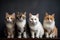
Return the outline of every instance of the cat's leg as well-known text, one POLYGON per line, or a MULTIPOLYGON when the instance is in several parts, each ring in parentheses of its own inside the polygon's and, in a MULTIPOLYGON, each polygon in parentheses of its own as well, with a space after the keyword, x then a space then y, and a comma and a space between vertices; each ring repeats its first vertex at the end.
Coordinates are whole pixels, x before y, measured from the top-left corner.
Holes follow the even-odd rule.
POLYGON ((12 33, 11 38, 14 38, 14 34, 13 35, 12 33))
POLYGON ((40 38, 42 38, 44 34, 44 31, 41 31, 40 34, 40 38))
POLYGON ((45 34, 47 39, 48 37, 49 39, 49 33, 47 32, 45 34))
POLYGON ((34 31, 31 31, 31 37, 34 38, 35 38, 34 31))
POLYGON ((23 37, 26 38, 27 38, 27 36, 26 32, 23 32, 23 37))
POLYGON ((10 33, 9 31, 8 34, 7 38, 11 38, 10 33))
POLYGON ((41 31, 37 31, 36 34, 36 38, 39 38, 40 32, 41 31))
POLYGON ((21 38, 21 34, 23 33, 19 32, 18 34, 18 38, 21 38))
POLYGON ((55 33, 51 33, 50 36, 50 38, 55 38, 56 34, 55 33))

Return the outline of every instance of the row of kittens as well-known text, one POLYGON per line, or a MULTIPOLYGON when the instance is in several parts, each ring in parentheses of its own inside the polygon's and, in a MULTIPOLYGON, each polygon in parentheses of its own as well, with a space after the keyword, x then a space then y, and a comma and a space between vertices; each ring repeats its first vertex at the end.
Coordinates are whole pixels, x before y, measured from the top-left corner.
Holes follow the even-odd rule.
MULTIPOLYGON (((31 37, 33 38, 37 37, 35 38, 42 38, 45 33, 47 39, 48 38, 53 38, 57 37, 57 32, 58 34, 57 29, 55 25, 55 21, 54 14, 50 15, 46 12, 45 15, 43 22, 43 26, 39 20, 39 14, 38 13, 35 15, 34 15, 31 13, 29 13, 29 21, 28 22, 31 34, 31 37)), ((14 25, 16 24, 19 31, 17 32, 18 34, 18 38, 22 38, 21 34, 22 35, 23 32, 23 38, 28 38, 26 31, 27 31, 26 28, 26 12, 22 13, 17 13, 17 15, 14 13, 11 14, 7 13, 6 14, 5 19, 7 20, 5 20, 7 31, 7 38, 14 38, 14 32, 15 28, 14 25)))

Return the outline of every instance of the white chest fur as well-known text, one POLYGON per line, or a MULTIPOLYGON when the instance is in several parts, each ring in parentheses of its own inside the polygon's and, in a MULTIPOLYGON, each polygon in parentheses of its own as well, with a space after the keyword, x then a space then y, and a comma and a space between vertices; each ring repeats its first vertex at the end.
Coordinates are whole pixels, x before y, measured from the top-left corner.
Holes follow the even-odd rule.
POLYGON ((23 22, 18 21, 16 22, 17 26, 21 28, 24 28, 26 23, 26 20, 22 21, 23 22))
POLYGON ((29 23, 29 26, 31 29, 35 31, 36 30, 43 30, 42 25, 39 21, 36 25, 30 25, 29 23))
POLYGON ((6 26, 7 28, 11 29, 15 26, 13 24, 9 23, 7 23, 6 26))
POLYGON ((53 22, 50 24, 44 22, 43 25, 45 29, 49 30, 53 30, 55 26, 55 22, 53 22))

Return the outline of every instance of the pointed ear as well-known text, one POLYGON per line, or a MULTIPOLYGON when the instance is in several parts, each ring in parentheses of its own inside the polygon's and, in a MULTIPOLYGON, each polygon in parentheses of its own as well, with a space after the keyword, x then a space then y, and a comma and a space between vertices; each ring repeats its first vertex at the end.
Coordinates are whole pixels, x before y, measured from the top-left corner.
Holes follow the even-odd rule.
POLYGON ((8 12, 6 12, 6 16, 9 15, 8 12))
POLYGON ((26 12, 24 12, 24 15, 26 15, 26 12))
POLYGON ((15 16, 15 13, 11 14, 15 16))
POLYGON ((29 12, 29 17, 32 16, 31 12, 30 14, 29 12))
POLYGON ((55 15, 56 14, 52 14, 53 18, 55 15))
POLYGON ((36 16, 39 17, 39 13, 37 13, 36 16))
POLYGON ((46 11, 45 15, 47 16, 48 14, 46 11))

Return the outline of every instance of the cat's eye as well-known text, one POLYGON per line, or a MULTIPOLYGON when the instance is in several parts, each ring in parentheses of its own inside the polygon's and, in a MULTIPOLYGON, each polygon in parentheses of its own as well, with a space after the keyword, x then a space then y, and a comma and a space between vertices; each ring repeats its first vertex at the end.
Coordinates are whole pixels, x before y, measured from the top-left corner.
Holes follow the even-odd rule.
POLYGON ((30 19, 33 20, 33 18, 30 19))
POLYGON ((49 20, 49 18, 46 19, 49 20))
POLYGON ((36 20, 36 19, 35 18, 35 20, 36 20))
POLYGON ((11 19, 13 19, 12 17, 11 19))
POLYGON ((51 18, 50 18, 51 20, 53 19, 51 18))

